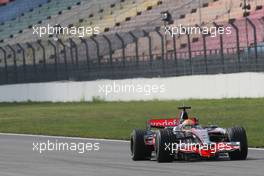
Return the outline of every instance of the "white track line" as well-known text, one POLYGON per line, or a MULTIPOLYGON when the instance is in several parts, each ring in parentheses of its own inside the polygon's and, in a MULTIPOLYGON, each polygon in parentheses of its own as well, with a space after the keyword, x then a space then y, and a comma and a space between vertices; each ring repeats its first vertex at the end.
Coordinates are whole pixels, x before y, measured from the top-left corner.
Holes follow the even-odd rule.
POLYGON ((57 136, 39 135, 25 134, 6 133, 0 133, 0 135, 5 136, 14 136, 29 137, 35 137, 48 138, 59 139, 57 138, 62 139, 67 139, 82 140, 90 140, 101 141, 114 142, 118 142, 127 143, 130 141, 122 140, 118 140, 106 139, 90 138, 74 137, 57 136))
MULTIPOLYGON (((48 138, 59 139, 57 138, 63 139, 67 139, 84 140, 90 140, 101 141, 114 142, 118 142, 127 143, 130 141, 124 140, 118 140, 106 139, 90 138, 75 137, 71 137, 57 136, 40 135, 23 134, 7 133, 0 133, 0 135, 5 136, 13 136, 30 137, 37 137, 48 138)), ((249 150, 251 150, 264 151, 264 148, 249 148, 249 150)))
POLYGON ((264 151, 264 148, 247 148, 250 150, 263 151, 264 151))

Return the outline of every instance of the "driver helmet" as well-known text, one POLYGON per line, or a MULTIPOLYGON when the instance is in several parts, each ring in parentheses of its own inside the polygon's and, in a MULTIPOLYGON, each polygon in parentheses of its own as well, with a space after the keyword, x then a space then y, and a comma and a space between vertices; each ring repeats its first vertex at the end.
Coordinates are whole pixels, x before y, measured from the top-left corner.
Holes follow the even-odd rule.
POLYGON ((185 120, 182 124, 184 126, 194 126, 195 124, 193 120, 189 119, 185 120))

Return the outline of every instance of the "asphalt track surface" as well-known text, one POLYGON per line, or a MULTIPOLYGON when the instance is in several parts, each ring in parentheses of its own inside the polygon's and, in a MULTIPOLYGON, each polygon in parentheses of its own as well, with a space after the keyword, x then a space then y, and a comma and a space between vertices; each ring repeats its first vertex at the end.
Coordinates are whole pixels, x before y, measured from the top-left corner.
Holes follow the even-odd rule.
POLYGON ((264 150, 249 150, 248 160, 244 161, 230 161, 226 159, 223 159, 219 161, 198 161, 192 162, 176 161, 172 163, 158 163, 154 160, 150 161, 145 161, 135 162, 130 159, 129 150, 129 143, 122 141, 110 141, 87 139, 58 138, 50 137, 32 136, 6 135, 0 134, 0 176, 136 176, 163 176, 182 175, 190 176, 194 175, 205 176, 221 176, 225 175, 236 176, 250 176, 263 176, 264 172, 264 150), (35 150, 33 152, 33 142, 48 142, 46 140, 62 142, 73 142, 77 143, 82 142, 100 143, 100 151, 94 152, 88 152, 84 154, 79 154, 74 151, 60 152, 62 151, 47 151, 41 154, 35 150))

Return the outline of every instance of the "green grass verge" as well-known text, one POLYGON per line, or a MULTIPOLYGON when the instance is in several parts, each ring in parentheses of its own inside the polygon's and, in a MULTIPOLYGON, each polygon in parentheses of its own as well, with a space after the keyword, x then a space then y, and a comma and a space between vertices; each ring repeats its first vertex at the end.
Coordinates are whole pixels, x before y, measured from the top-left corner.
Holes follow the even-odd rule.
MULTIPOLYGON (((146 102, 121 102, 109 103, 105 102, 83 103, 6 103, 0 104, 0 132, 11 133, 43 134, 48 135, 74 136, 103 138, 120 139, 128 139, 132 129, 137 128, 145 128, 146 119, 158 117, 174 117, 178 114, 177 106, 182 105, 183 101, 148 101, 146 102)), ((240 125, 246 128, 250 147, 264 147, 264 123, 263 119, 264 111, 264 99, 224 99, 222 100, 185 100, 184 103, 193 107, 189 115, 194 115, 199 118, 201 124, 217 124, 222 127, 230 127, 236 125, 240 125)))

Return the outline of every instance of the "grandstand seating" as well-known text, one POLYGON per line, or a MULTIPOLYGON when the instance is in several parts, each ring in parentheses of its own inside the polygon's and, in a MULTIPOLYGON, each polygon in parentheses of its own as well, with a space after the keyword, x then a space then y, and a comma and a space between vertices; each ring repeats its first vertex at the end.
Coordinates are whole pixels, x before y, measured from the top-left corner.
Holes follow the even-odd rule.
MULTIPOLYGON (((89 26, 93 27, 96 26, 100 27, 100 31, 103 32, 107 29, 112 27, 116 24, 121 22, 132 16, 135 16, 138 11, 144 11, 149 7, 157 5, 158 0, 149 1, 141 0, 127 0, 123 1, 117 0, 111 0, 106 3, 104 1, 95 3, 92 1, 83 1, 81 6, 73 6, 67 11, 63 12, 63 15, 56 15, 51 17, 53 18, 43 21, 38 25, 44 26, 48 24, 52 25, 59 24, 62 26, 66 26, 73 25, 77 27, 82 26, 84 27, 89 26), (86 12, 89 11, 89 13, 86 12)), ((7 39, 8 43, 23 42, 31 40, 36 40, 36 38, 32 37, 32 29, 23 29, 23 35, 15 34, 17 35, 12 35, 12 39, 7 39)), ((9 35, 12 31, 6 30, 9 35)), ((64 36, 64 38, 69 38, 69 36, 64 36)))
MULTIPOLYGON (((164 25, 160 17, 160 13, 167 10, 171 13, 173 21, 171 25, 176 26, 180 24, 187 26, 205 26, 210 27, 216 24, 232 28, 232 35, 223 35, 224 53, 228 52, 227 49, 236 47, 236 34, 234 29, 229 22, 234 20, 234 24, 238 27, 240 36, 239 41, 240 47, 249 47, 254 45, 253 29, 243 16, 242 1, 238 0, 163 0, 104 0, 100 1, 94 0, 37 0, 33 1, 25 0, 17 0, 10 4, 0 7, 0 23, 3 22, 0 26, 0 46, 4 46, 9 43, 18 52, 16 65, 23 65, 23 55, 24 53, 27 64, 31 65, 36 64, 41 65, 44 61, 43 53, 37 37, 32 35, 32 25, 44 26, 48 24, 53 25, 59 24, 62 26, 99 26, 103 35, 95 36, 86 36, 85 39, 89 45, 88 51, 92 62, 109 62, 110 53, 113 53, 113 61, 119 61, 123 53, 122 44, 116 33, 123 37, 124 42, 126 57, 131 59, 135 58, 135 42, 133 35, 137 37, 139 42, 139 56, 143 60, 149 56, 148 36, 150 36, 152 43, 152 53, 156 57, 160 57, 162 49, 160 35, 155 31, 155 27, 159 27, 164 25), (104 36, 105 34, 112 43, 112 51, 109 51, 109 46, 104 36), (94 37, 99 44, 100 48, 100 55, 98 56, 96 44, 94 37), (23 54, 20 47, 16 44, 19 43, 26 50, 23 54), (32 50, 31 45, 35 47, 32 50)), ((65 43, 66 51, 58 42, 52 41, 57 46, 58 63, 64 63, 64 56, 65 52, 70 63, 75 64, 77 59, 85 61, 87 52, 84 44, 79 38, 68 39, 72 36, 57 36, 65 43), (78 47, 78 57, 72 46, 72 40, 78 47)), ((257 43, 264 43, 264 23, 263 19, 264 15, 264 0, 250 0, 251 6, 248 19, 256 26, 257 38, 257 43)), ((188 41, 187 36, 176 36, 176 48, 180 58, 185 58, 188 54, 188 41)), ((51 35, 41 41, 46 50, 46 63, 54 63, 55 55, 53 46, 47 40, 51 39, 51 35)), ((201 35, 190 35, 192 53, 203 50, 203 39, 201 35)), ((206 47, 207 51, 220 49, 220 36, 218 34, 216 37, 206 36, 206 47)), ((171 53, 174 48, 172 37, 164 36, 165 44, 165 54, 171 53)), ((9 47, 5 47, 8 52, 8 66, 14 65, 13 55, 9 47)), ((3 53, 0 51, 0 57, 3 61, 3 53)), ((193 56, 203 55, 202 51, 193 56)), ((4 63, 0 61, 0 66, 3 67, 4 63)))
POLYGON ((52 0, 47 3, 37 7, 38 8, 33 9, 19 17, 18 16, 15 20, 9 21, 0 27, 1 33, 0 39, 5 39, 3 38, 11 37, 12 38, 15 34, 22 33, 24 29, 28 28, 32 28, 33 25, 37 24, 42 23, 42 20, 44 20, 48 17, 54 15, 58 14, 57 13, 67 9, 69 7, 81 1, 77 0, 70 0, 72 1, 64 0, 52 0))
MULTIPOLYGON (((146 2, 141 0, 134 1, 130 0, 126 0, 128 1, 122 1, 119 5, 115 5, 119 7, 115 9, 111 8, 112 12, 108 9, 108 13, 106 9, 102 15, 100 12, 100 18, 101 16, 102 20, 97 20, 93 18, 89 18, 89 19, 94 21, 95 23, 96 21, 96 26, 101 26, 99 27, 104 28, 99 24, 103 24, 107 23, 103 20, 107 18, 103 15, 107 15, 111 14, 114 18, 113 18, 115 23, 112 23, 108 25, 110 26, 114 26, 117 21, 122 19, 119 18, 122 17, 124 21, 126 19, 125 18, 130 15, 136 15, 137 10, 145 10, 152 5, 157 5, 157 1, 151 1, 146 2), (127 16, 124 15, 124 9, 129 9, 131 10, 127 12, 127 16)), ((49 24, 56 24, 57 19, 60 19, 62 25, 66 25, 70 24, 68 20, 67 22, 69 23, 64 24, 62 18, 65 18, 65 16, 73 16, 77 14, 71 14, 72 11, 76 10, 76 8, 71 9, 73 10, 64 13, 65 15, 57 16, 48 21, 49 24)), ((13 41, 18 42, 18 43, 23 42, 30 38, 32 40, 32 30, 25 35, 18 35, 18 37, 14 37, 13 41)), ((99 8, 94 8, 93 4, 89 3, 85 4, 81 4, 83 5, 77 8, 83 8, 81 9, 88 8, 98 9, 93 11, 97 17, 99 8)), ((47 53, 47 58, 54 58, 52 52, 53 48, 49 47, 47 53)), ((102 51, 106 51, 107 50, 103 49, 108 47, 104 39, 103 42, 100 42, 102 51)), ((94 58, 96 57, 96 53, 92 52, 91 57, 94 58)), ((94 51, 95 51, 95 46, 92 45, 91 49, 89 50, 94 51)), ((89 25, 89 24, 90 23, 86 24, 84 22, 80 25, 84 26, 89 25)), ((85 15, 88 19, 88 16, 92 13, 85 13, 87 14, 82 14, 85 15)), ((26 47, 27 48, 25 49, 30 51, 25 53, 30 53, 31 49, 26 47)), ((26 57, 30 57, 32 61, 32 54, 31 54, 26 57)), ((113 0, 112 3, 113 4, 117 2, 116 0, 113 0)), ((80 39, 75 42, 80 43, 80 39)), ((107 7, 110 8, 109 4, 107 4, 107 7)), ((100 6, 101 10, 104 7, 100 6)), ((134 40, 130 40, 131 43, 134 40)), ((70 52, 66 54, 70 55, 70 52)), ((39 50, 39 46, 37 44, 38 48, 39 50)), ((85 54, 84 52, 80 54, 85 54)), ((116 38, 115 36, 115 40, 117 40, 116 38)), ((121 47, 119 44, 119 48, 121 47)), ((50 61, 54 62, 53 60, 50 61)), ((8 42, 11 43, 13 42, 8 42)))
MULTIPOLYGON (((251 46, 254 44, 254 40, 253 29, 247 21, 247 24, 244 18, 239 18, 233 23, 238 27, 240 36, 239 41, 240 47, 246 47, 251 46)), ((264 15, 264 8, 253 13, 248 17, 253 23, 256 27, 257 36, 257 43, 263 42, 264 41, 264 37, 263 33, 264 29, 264 25, 261 23, 263 15, 264 15)), ((231 35, 227 35, 227 34, 223 35, 223 40, 224 48, 235 48, 237 43, 236 42, 236 33, 234 29, 231 25, 226 22, 222 22, 217 24, 225 27, 229 27, 233 30, 231 35)), ((210 50, 218 49, 220 46, 219 42, 220 38, 220 34, 215 37, 208 36, 206 41, 207 43, 207 49, 210 50)), ((197 42, 191 44, 191 48, 196 51, 204 49, 203 48, 203 42, 201 36, 197 42)), ((186 48, 178 50, 181 52, 187 51, 187 48, 186 48)))
MULTIPOLYGON (((0 19, 0 23, 2 23, 18 18, 20 18, 22 14, 26 13, 32 9, 33 9, 43 4, 48 2, 48 0, 33 0, 35 1, 29 0, 11 0, 13 1, 8 0, 13 3, 6 4, 8 5, 2 6, 0 8, 0 14, 1 12, 0 19)), ((1 24, 0 26, 1 28, 1 24)))
MULTIPOLYGON (((204 2, 209 6, 201 8, 202 16, 202 26, 206 26, 208 27, 213 26, 212 22, 215 22, 219 24, 228 26, 228 21, 232 19, 239 19, 234 23, 237 24, 241 33, 240 37, 241 47, 245 47, 248 45, 252 45, 253 41, 253 35, 252 29, 248 24, 248 39, 245 38, 245 23, 243 19, 243 11, 241 11, 241 1, 222 1, 218 1, 210 2, 211 1, 204 2), (231 10, 225 10, 226 2, 233 3, 228 5, 231 10)), ((263 7, 264 1, 254 1, 254 2, 251 8, 251 12, 249 17, 256 26, 257 32, 259 34, 257 37, 257 42, 263 41, 263 26, 260 22, 261 20, 260 18, 264 16, 263 8, 258 10, 255 10, 259 7, 263 7)), ((193 26, 196 24, 200 24, 199 15, 199 10, 196 10, 195 13, 190 13, 190 9, 195 8, 194 3, 192 3, 192 8, 187 5, 186 10, 189 10, 183 19, 180 19, 174 16, 174 21, 173 26, 181 24, 188 24, 189 26, 193 26)), ((123 25, 127 29, 122 29, 122 27, 113 28, 113 32, 125 30, 129 30, 139 28, 144 28, 144 24, 146 24, 145 17, 144 16, 140 17, 136 17, 133 22, 124 22, 123 25), (139 19, 140 18, 144 21, 141 23, 139 19)), ((187 36, 179 36, 176 41, 177 45, 178 52, 188 52, 187 41, 187 36)), ((195 43, 192 43, 191 45, 192 50, 203 50, 203 44, 202 37, 198 35, 192 35, 190 40, 196 39, 195 43)), ((224 47, 236 47, 235 32, 232 28, 232 36, 223 36, 224 42, 224 47)), ((207 49, 219 49, 219 36, 212 38, 207 36, 207 49)), ((167 37, 167 50, 173 50, 173 42, 171 37, 167 37)), ((158 42, 153 42, 158 45, 153 47, 157 50, 153 52, 160 52, 160 47, 158 42)), ((122 52, 123 51, 119 50, 115 52, 115 57, 120 57, 122 52)), ((148 50, 148 48, 144 48, 140 55, 144 55, 148 50)), ((132 48, 135 46, 132 44, 127 46, 127 48, 132 48)), ((174 8, 175 14, 180 14, 177 12, 177 8, 174 8)), ((153 35, 153 39, 158 38, 158 35, 153 35)), ((151 20, 147 17, 148 23, 149 26, 151 20)), ((152 21, 156 22, 155 18, 153 18, 152 21)), ((200 5, 196 4, 196 9, 200 5)), ((156 13, 156 18, 158 18, 158 13, 156 13)), ((184 6, 179 9, 183 10, 184 6)))

